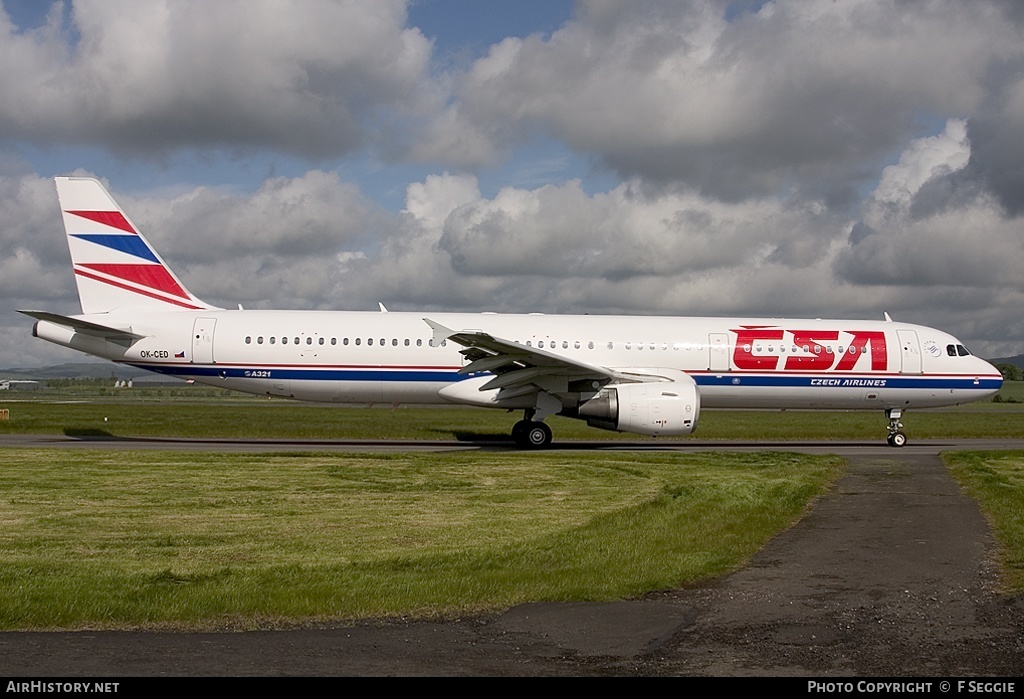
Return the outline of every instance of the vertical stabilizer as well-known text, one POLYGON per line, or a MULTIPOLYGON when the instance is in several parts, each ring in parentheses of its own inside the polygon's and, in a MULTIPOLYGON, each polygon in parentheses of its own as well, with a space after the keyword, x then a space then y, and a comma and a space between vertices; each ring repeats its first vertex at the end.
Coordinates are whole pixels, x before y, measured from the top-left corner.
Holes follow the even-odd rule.
POLYGON ((200 300, 189 292, 117 204, 100 182, 92 178, 59 177, 55 180, 83 313, 89 314, 138 309, 166 311, 176 309, 208 309, 213 307, 200 300))

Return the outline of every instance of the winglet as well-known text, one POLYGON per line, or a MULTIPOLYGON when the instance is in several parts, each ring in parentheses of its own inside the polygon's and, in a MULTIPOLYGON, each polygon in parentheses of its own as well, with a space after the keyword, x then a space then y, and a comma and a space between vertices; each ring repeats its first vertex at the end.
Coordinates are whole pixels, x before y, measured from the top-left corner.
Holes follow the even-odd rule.
POLYGON ((456 334, 456 332, 428 318, 423 318, 423 321, 433 330, 432 343, 433 346, 439 346, 441 342, 456 334))

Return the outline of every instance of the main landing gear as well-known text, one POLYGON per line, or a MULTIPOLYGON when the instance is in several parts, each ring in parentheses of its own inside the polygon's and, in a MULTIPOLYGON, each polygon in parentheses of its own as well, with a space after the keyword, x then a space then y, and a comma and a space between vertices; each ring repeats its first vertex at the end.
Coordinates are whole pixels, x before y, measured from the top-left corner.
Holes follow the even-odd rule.
POLYGON ((903 447, 906 443, 906 434, 902 432, 903 424, 899 421, 903 412, 899 409, 887 409, 886 414, 889 421, 887 443, 893 447, 903 447))
POLYGON ((511 433, 513 440, 517 447, 537 449, 547 448, 552 443, 552 431, 544 422, 533 420, 534 410, 527 410, 525 416, 513 426, 511 433))

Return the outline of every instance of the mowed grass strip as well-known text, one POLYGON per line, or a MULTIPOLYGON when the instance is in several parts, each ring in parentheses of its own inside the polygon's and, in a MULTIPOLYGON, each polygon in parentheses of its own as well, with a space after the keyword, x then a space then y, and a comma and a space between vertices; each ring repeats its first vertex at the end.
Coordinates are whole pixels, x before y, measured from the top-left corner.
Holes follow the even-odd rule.
POLYGON ((5 449, 0 454, 0 625, 5 629, 105 628, 254 628, 356 618, 408 615, 426 617, 495 609, 534 600, 597 600, 629 597, 714 577, 736 568, 779 531, 791 525, 842 471, 839 458, 786 454, 397 454, 245 454, 5 449))
POLYGON ((949 452, 941 455, 955 478, 971 497, 977 500, 993 531, 998 543, 1001 582, 1007 593, 1016 594, 1024 593, 1024 451, 979 451, 975 452, 949 452))
MULTIPOLYGON (((83 436, 257 439, 452 440, 476 442, 510 442, 511 425, 521 416, 481 408, 349 407, 304 404, 278 400, 255 402, 211 401, 192 403, 176 402, 70 403, 30 402, 3 404, 10 409, 10 420, 0 421, 0 434, 32 433, 83 436)), ((693 440, 787 441, 808 440, 865 440, 884 442, 887 424, 882 411, 703 411, 693 440)), ((908 411, 903 420, 911 440, 930 438, 1024 438, 1024 404, 984 404, 953 410, 908 411)), ((549 419, 556 441, 591 440, 620 440, 641 441, 649 438, 591 428, 581 421, 556 416, 549 419)))

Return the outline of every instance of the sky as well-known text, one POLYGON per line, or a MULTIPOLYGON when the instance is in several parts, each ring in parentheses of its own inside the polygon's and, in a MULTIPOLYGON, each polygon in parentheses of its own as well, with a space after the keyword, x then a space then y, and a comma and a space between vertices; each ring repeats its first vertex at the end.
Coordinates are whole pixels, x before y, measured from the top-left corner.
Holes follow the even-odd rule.
POLYGON ((688 0, 519 0, 513 4, 464 0, 307 0, 296 2, 173 0, 1 0, 0 30, 0 367, 30 367, 79 360, 83 355, 30 338, 32 322, 15 309, 80 313, 52 177, 69 174, 98 176, 195 296, 222 307, 363 310, 426 310, 858 318, 892 318, 948 330, 984 357, 1024 354, 1024 6, 1014 0, 688 0))

